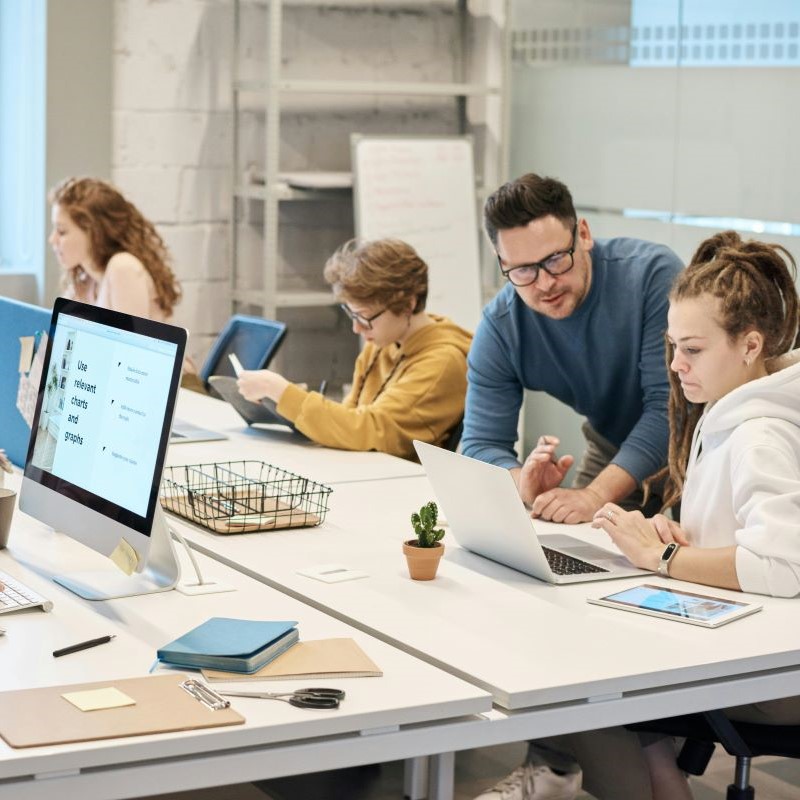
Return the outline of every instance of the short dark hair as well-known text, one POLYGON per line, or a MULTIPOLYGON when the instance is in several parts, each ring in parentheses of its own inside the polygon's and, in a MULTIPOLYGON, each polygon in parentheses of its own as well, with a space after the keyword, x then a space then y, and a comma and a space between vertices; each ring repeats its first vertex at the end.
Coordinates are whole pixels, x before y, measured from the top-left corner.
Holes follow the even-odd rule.
POLYGON ((566 227, 572 227, 577 219, 572 197, 566 185, 554 178, 542 177, 533 173, 528 173, 513 181, 507 182, 497 189, 486 201, 484 208, 484 227, 491 241, 496 247, 498 231, 524 226, 533 220, 552 215, 564 223, 566 227))

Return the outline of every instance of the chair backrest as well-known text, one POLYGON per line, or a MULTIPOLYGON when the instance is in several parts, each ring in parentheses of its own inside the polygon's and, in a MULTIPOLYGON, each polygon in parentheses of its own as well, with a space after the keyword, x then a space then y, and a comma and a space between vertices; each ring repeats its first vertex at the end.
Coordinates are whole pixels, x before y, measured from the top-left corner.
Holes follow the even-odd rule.
POLYGON ((234 371, 229 359, 229 354, 234 353, 245 369, 254 370, 266 368, 274 356, 286 333, 286 325, 280 322, 244 315, 233 315, 212 346, 200 372, 201 379, 207 387, 209 377, 213 375, 234 376, 234 371))
POLYGON ((27 453, 30 436, 30 428, 16 406, 20 375, 19 371, 20 359, 20 337, 33 336, 38 333, 48 331, 51 317, 51 310, 6 298, 0 297, 0 448, 5 449, 10 460, 18 466, 23 466, 27 453))
POLYGON ((452 452, 456 452, 460 442, 463 431, 463 415, 454 428, 452 428, 442 446, 446 449, 452 452))

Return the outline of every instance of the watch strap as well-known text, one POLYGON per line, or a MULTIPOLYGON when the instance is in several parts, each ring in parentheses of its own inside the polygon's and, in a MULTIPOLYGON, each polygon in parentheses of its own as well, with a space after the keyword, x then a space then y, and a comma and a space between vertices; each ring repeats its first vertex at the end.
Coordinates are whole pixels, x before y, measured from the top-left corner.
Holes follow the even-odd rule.
POLYGON ((657 567, 657 573, 663 577, 670 577, 669 572, 669 568, 671 563, 679 549, 681 545, 676 542, 671 542, 664 549, 657 567))

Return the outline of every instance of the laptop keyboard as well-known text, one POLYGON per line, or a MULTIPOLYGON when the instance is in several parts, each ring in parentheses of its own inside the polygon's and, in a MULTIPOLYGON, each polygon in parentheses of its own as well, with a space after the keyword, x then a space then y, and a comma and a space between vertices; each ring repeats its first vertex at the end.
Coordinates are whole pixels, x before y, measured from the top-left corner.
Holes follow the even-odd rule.
POLYGON ((546 547, 542 547, 552 572, 558 575, 567 575, 608 572, 609 570, 603 568, 553 549, 546 547))
POLYGON ((0 584, 4 584, 4 589, 0 590, 0 614, 23 609, 40 606, 45 611, 50 611, 53 606, 52 601, 48 600, 5 572, 0 571, 0 584))

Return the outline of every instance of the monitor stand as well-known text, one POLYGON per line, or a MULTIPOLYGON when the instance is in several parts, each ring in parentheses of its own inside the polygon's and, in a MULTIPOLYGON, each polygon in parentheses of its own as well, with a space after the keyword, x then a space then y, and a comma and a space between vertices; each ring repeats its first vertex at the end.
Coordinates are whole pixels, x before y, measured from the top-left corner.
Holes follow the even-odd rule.
POLYGON ((106 600, 166 591, 176 587, 180 574, 180 566, 165 515, 160 505, 157 504, 152 525, 150 547, 144 571, 127 575, 120 570, 101 570, 78 572, 54 576, 53 580, 86 600, 106 600))

